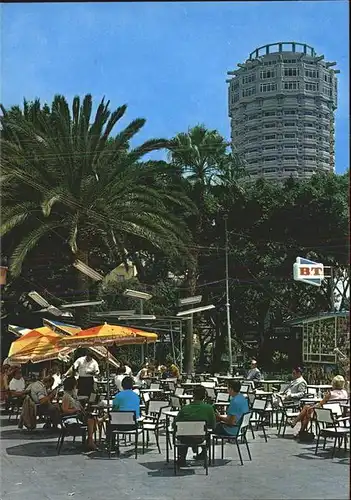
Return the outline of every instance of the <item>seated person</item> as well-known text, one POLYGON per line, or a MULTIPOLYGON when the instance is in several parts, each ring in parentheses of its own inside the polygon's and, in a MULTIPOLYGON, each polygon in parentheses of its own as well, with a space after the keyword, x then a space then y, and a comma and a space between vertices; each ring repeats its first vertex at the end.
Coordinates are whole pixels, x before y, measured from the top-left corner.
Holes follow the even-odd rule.
POLYGON ((260 371, 257 367, 257 361, 253 359, 251 362, 251 368, 248 372, 246 378, 246 380, 254 382, 255 386, 259 384, 260 383, 262 379, 262 375, 260 371))
POLYGON ((306 430, 311 419, 315 408, 319 408, 328 402, 331 402, 337 400, 348 400, 348 392, 344 389, 345 383, 345 379, 340 375, 338 375, 333 378, 332 383, 332 388, 324 397, 320 402, 315 405, 305 405, 300 413, 297 418, 296 418, 290 422, 291 427, 295 427, 298 422, 301 422, 301 427, 300 431, 304 431, 306 430))
POLYGON ((96 428, 97 419, 86 413, 77 398, 77 381, 74 377, 70 377, 65 379, 63 383, 64 389, 64 394, 62 400, 61 408, 63 416, 76 415, 78 419, 82 424, 87 425, 88 436, 88 440, 87 445, 90 450, 96 450, 97 448, 93 438, 94 432, 96 428))
POLYGON ((122 367, 117 368, 116 375, 114 379, 115 384, 118 392, 122 391, 123 390, 122 386, 122 382, 125 377, 126 377, 126 373, 125 366, 120 366, 122 367))
POLYGON ((35 382, 29 386, 30 396, 35 403, 40 405, 40 410, 43 415, 48 415, 50 418, 54 428, 56 428, 61 421, 61 416, 60 411, 58 406, 52 404, 52 400, 56 397, 57 393, 56 389, 50 392, 48 392, 54 384, 54 380, 52 376, 48 376, 43 378, 43 379, 35 382))
POLYGON ((112 411, 135 411, 137 420, 140 416, 140 399, 138 395, 133 391, 133 379, 127 376, 122 379, 122 388, 123 390, 116 395, 113 400, 112 411))
POLYGON ((307 383, 302 375, 302 370, 299 366, 293 369, 292 374, 293 379, 290 383, 288 387, 285 389, 281 395, 281 398, 285 401, 289 402, 290 401, 297 401, 304 397, 307 392, 307 383))
POLYGON ((169 365, 168 372, 168 376, 171 378, 175 378, 179 379, 180 377, 180 373, 179 369, 174 363, 170 363, 169 365))
POLYGON ((3 364, 1 368, 0 381, 0 401, 6 401, 8 397, 9 383, 9 372, 10 366, 6 364, 3 364))
POLYGON ((146 364, 145 363, 137 374, 134 379, 135 383, 135 385, 140 386, 142 386, 144 383, 146 378, 148 378, 148 365, 146 364))
POLYGON ((228 382, 228 392, 231 397, 229 406, 227 410, 227 415, 222 415, 216 414, 216 419, 218 423, 215 429, 215 434, 223 435, 236 436, 238 432, 240 421, 243 415, 249 411, 248 400, 240 393, 241 385, 239 381, 232 380, 228 382))
POLYGON ((25 387, 25 382, 20 368, 16 368, 14 375, 9 384, 9 395, 10 401, 12 401, 16 400, 20 404, 23 400, 26 394, 25 387))
POLYGON ((164 365, 160 365, 157 370, 160 376, 163 380, 167 378, 167 367, 164 365))
MULTIPOLYGON (((214 429, 216 422, 216 418, 213 406, 204 402, 206 395, 206 389, 202 386, 196 386, 193 391, 194 397, 192 402, 182 407, 174 421, 174 426, 176 422, 189 421, 205 421, 209 429, 214 429)), ((197 454, 199 441, 197 439, 203 440, 200 438, 193 438, 189 437, 184 440, 185 446, 180 447, 179 456, 179 465, 184 467, 188 450, 188 445, 192 445, 193 452, 196 454, 196 460, 203 460, 205 455, 205 449, 199 454, 197 454)))

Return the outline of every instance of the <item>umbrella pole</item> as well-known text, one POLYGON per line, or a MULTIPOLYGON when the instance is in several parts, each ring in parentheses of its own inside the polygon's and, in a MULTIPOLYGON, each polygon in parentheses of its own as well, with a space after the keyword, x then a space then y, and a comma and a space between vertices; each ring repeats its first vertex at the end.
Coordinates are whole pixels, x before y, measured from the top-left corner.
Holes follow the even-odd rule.
POLYGON ((110 407, 109 409, 110 401, 110 381, 109 364, 109 355, 107 351, 107 365, 106 369, 107 377, 107 403, 108 413, 110 413, 110 407))

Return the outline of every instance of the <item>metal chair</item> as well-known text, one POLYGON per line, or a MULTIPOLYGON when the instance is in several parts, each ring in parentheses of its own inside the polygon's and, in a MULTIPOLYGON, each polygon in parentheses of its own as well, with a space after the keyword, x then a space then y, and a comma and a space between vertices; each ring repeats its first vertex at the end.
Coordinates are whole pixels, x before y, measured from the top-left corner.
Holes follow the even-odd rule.
POLYGON ((115 412, 111 412, 110 417, 110 421, 107 427, 108 441, 108 448, 109 458, 111 458, 112 447, 114 444, 117 449, 117 455, 119 455, 119 439, 120 435, 129 437, 134 436, 135 442, 135 459, 138 455, 138 440, 140 433, 142 436, 142 449, 144 454, 145 448, 144 432, 142 427, 139 427, 136 417, 136 411, 117 411, 115 412), (117 438, 117 444, 116 446, 115 438, 117 438))
POLYGON ((224 442, 234 442, 237 447, 240 460, 242 466, 243 464, 242 456, 239 445, 239 440, 245 443, 250 461, 252 460, 251 454, 249 448, 246 436, 247 430, 250 424, 251 412, 247 412, 242 416, 241 421, 239 425, 237 435, 229 435, 215 434, 215 433, 211 435, 212 441, 212 457, 213 463, 215 458, 215 445, 221 440, 221 455, 222 461, 224 458, 224 442))
POLYGON ((341 447, 342 441, 344 441, 344 446, 345 452, 347 445, 347 439, 350 433, 350 427, 341 427, 338 421, 333 417, 332 409, 328 409, 323 407, 324 408, 315 408, 314 410, 316 417, 316 423, 319 431, 318 434, 315 452, 316 455, 317 453, 321 436, 324 438, 323 449, 325 449, 326 441, 327 437, 334 438, 334 443, 332 453, 332 457, 334 457, 336 448, 337 440, 338 442, 338 449, 342 448, 341 447))
POLYGON ((207 430, 207 425, 205 421, 185 421, 183 422, 179 421, 175 423, 173 438, 174 462, 174 473, 176 476, 179 466, 178 462, 179 458, 178 450, 183 447, 187 447, 194 446, 195 442, 197 446, 202 446, 205 452, 204 461, 204 467, 206 471, 206 475, 208 475, 208 463, 211 458, 207 456, 210 451, 210 447, 209 436, 207 430))
POLYGON ((267 437, 264 426, 266 422, 265 413, 265 409, 268 401, 261 399, 255 399, 252 405, 251 410, 252 412, 250 420, 250 428, 252 435, 253 439, 255 439, 255 435, 254 433, 253 426, 255 426, 257 431, 261 426, 266 443, 267 441, 267 437))
POLYGON ((61 420, 61 429, 60 434, 58 438, 56 449, 57 449, 57 454, 59 455, 61 451, 65 438, 69 436, 73 436, 73 442, 75 442, 75 438, 78 436, 82 437, 82 445, 84 446, 86 442, 87 430, 87 426, 80 421, 77 415, 71 415, 67 416, 63 416, 61 420))
POLYGON ((166 416, 164 413, 165 410, 169 410, 172 408, 169 406, 163 406, 165 407, 160 407, 157 415, 148 415, 142 423, 143 430, 147 433, 147 437, 146 441, 147 447, 149 442, 149 432, 154 432, 157 446, 159 453, 161 453, 159 442, 159 437, 160 431, 165 430, 166 422, 166 416))

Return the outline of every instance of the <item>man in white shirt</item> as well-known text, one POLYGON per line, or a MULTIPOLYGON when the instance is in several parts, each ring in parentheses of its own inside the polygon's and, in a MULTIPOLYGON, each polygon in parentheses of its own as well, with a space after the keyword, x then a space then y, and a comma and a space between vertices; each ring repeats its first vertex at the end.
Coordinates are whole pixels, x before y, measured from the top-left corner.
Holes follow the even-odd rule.
POLYGON ((257 361, 253 359, 251 362, 251 368, 248 373, 246 379, 249 381, 253 381, 255 384, 255 386, 261 382, 262 378, 261 372, 260 371, 257 367, 257 361))
POLYGON ((302 370, 299 366, 293 369, 292 375, 293 379, 290 383, 288 387, 283 391, 282 396, 284 400, 289 401, 297 401, 301 399, 307 392, 307 383, 302 375, 302 370))
POLYGON ((9 384, 9 390, 11 394, 11 396, 17 397, 19 396, 23 396, 25 391, 25 382, 22 376, 21 370, 17 368, 14 374, 14 375, 9 384))
POLYGON ((94 376, 98 376, 100 372, 99 367, 97 361, 93 358, 89 352, 87 352, 86 355, 79 358, 74 362, 73 366, 73 370, 78 373, 78 396, 84 396, 89 397, 93 391, 94 385, 94 376))
POLYGON ((9 383, 9 397, 7 403, 8 407, 21 405, 23 401, 26 394, 25 391, 25 382, 22 376, 21 369, 17 368, 14 373, 13 377, 9 383))
POLYGON ((122 383, 123 379, 126 377, 125 368, 126 367, 122 366, 118 368, 117 371, 116 375, 114 379, 117 390, 119 392, 123 390, 122 383))
POLYGON ((35 403, 40 405, 40 410, 41 414, 49 416, 54 428, 58 428, 57 427, 61 420, 60 410, 58 406, 53 404, 52 401, 57 395, 57 390, 51 390, 54 380, 52 376, 47 376, 35 382, 28 387, 28 390, 30 390, 30 396, 32 400, 35 403))

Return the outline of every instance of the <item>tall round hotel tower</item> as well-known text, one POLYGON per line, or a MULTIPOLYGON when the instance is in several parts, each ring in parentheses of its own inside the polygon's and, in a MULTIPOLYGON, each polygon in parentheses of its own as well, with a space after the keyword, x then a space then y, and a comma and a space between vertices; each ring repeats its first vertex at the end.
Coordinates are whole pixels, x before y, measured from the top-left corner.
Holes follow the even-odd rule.
POLYGON ((337 106, 337 79, 335 75, 339 70, 331 69, 337 62, 326 62, 323 55, 318 56, 313 48, 305 44, 294 42, 280 42, 259 47, 252 52, 246 62, 238 65, 238 69, 227 73, 232 77, 227 81, 229 85, 229 114, 231 121, 231 135, 233 148, 245 162, 250 179, 254 180, 261 176, 270 180, 281 181, 291 176, 300 179, 305 179, 317 172, 334 171, 334 112, 337 106))

